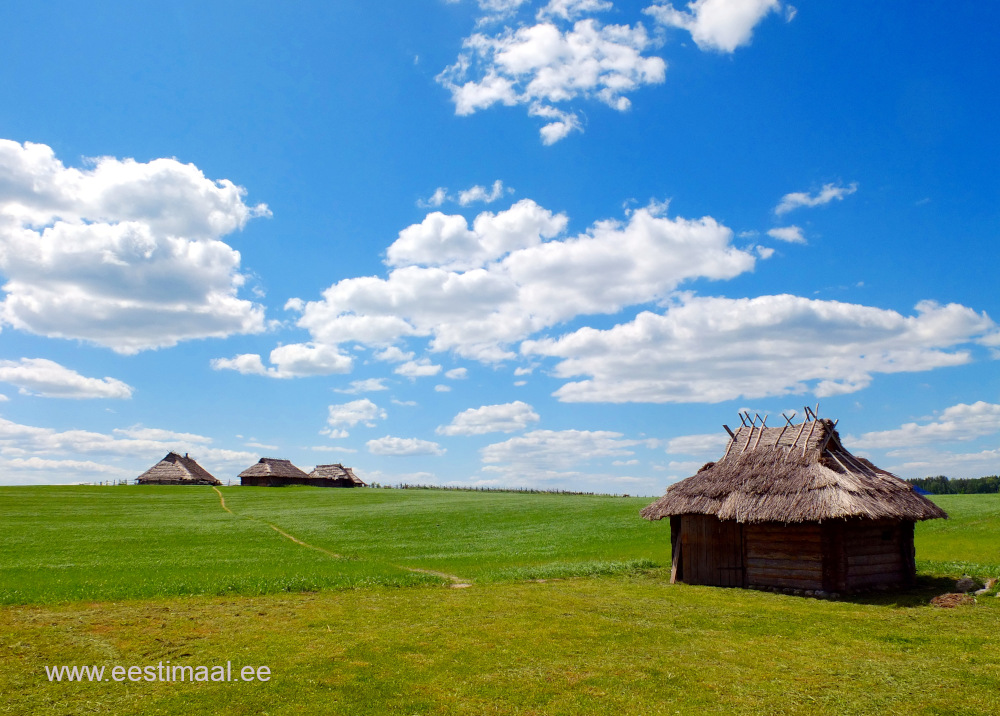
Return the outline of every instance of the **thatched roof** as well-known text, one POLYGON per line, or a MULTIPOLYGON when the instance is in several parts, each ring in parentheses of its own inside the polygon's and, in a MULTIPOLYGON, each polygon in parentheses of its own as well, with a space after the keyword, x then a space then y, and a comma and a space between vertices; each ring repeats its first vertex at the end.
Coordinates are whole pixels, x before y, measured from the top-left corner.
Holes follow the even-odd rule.
POLYGON ((719 461, 707 463, 697 474, 669 487, 664 496, 641 511, 643 517, 654 521, 672 515, 705 514, 742 523, 761 522, 808 522, 842 518, 922 520, 947 517, 946 513, 929 500, 915 492, 910 485, 866 460, 853 455, 843 447, 833 421, 818 418, 807 410, 812 419, 793 426, 788 419, 783 428, 758 427, 755 420, 733 432, 725 454, 719 461))
POLYGON ((330 464, 326 465, 317 465, 308 476, 311 478, 325 479, 349 482, 356 486, 365 486, 365 483, 353 473, 352 469, 339 464, 330 464))
POLYGON ((238 477, 251 477, 266 476, 292 478, 303 478, 307 477, 306 473, 292 464, 289 460, 284 459, 266 458, 260 458, 259 462, 253 465, 239 474, 238 477))
POLYGON ((221 485, 221 482, 186 454, 182 456, 170 451, 162 460, 138 477, 136 481, 137 484, 173 484, 196 485, 221 485))

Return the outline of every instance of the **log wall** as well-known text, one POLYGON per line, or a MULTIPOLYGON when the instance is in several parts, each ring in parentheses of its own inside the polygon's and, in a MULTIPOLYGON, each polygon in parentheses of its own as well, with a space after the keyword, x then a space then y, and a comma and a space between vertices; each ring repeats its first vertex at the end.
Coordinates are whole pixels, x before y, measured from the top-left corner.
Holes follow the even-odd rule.
POLYGON ((746 546, 746 586, 769 586, 808 590, 823 590, 823 541, 820 525, 816 523, 794 524, 770 523, 744 525, 744 538, 746 546))

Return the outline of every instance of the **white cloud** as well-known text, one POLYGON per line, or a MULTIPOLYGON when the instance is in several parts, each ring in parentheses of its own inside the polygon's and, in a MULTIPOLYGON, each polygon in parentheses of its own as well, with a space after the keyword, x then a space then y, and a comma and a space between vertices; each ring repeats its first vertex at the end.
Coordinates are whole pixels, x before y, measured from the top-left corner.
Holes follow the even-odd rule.
POLYGON ((997 328, 990 318, 958 304, 942 306, 929 302, 918 303, 914 317, 862 305, 778 295, 744 299, 683 297, 661 314, 642 312, 632 321, 604 331, 586 327, 560 338, 523 342, 522 353, 562 358, 554 373, 560 377, 590 376, 562 386, 554 395, 567 402, 684 402, 712 403, 741 397, 750 398, 811 392, 820 397, 852 392, 868 385, 876 373, 914 372, 969 362, 969 351, 960 347, 997 328))
POLYGON ((447 451, 437 443, 415 438, 403 438, 387 436, 377 439, 370 440, 365 444, 371 454, 389 456, 442 455, 447 451))
POLYGON ((239 271, 241 255, 219 238, 242 228, 251 217, 269 215, 266 205, 248 206, 243 201, 245 190, 227 180, 209 180, 197 167, 171 159, 157 159, 146 163, 105 157, 94 160, 87 169, 66 168, 47 145, 0 140, 0 272, 7 280, 0 309, 0 321, 17 329, 50 337, 85 340, 127 354, 153 348, 172 346, 184 340, 264 331, 264 308, 236 296, 245 279, 239 271))
POLYGON ((531 423, 540 420, 539 416, 530 405, 521 401, 515 401, 507 404, 491 405, 468 409, 456 415, 448 426, 439 426, 436 430, 437 434, 453 436, 460 435, 465 436, 478 435, 496 432, 508 433, 524 429, 531 423))
POLYGON ((673 454, 704 456, 717 455, 724 449, 729 439, 725 433, 714 433, 689 435, 671 439, 667 443, 666 452, 673 454))
POLYGON ((462 207, 476 202, 489 203, 496 201, 504 196, 504 187, 501 180, 496 180, 488 191, 484 186, 476 185, 468 189, 459 192, 458 202, 462 207))
POLYGON ((389 389, 384 383, 384 378, 370 378, 368 379, 350 381, 351 382, 348 388, 334 389, 335 392, 350 394, 356 394, 366 392, 375 392, 389 389))
POLYGON ((491 203, 498 200, 508 193, 512 193, 513 189, 505 188, 502 181, 498 179, 494 181, 490 189, 480 185, 475 185, 467 189, 458 191, 457 196, 450 194, 446 187, 438 187, 428 200, 418 200, 417 205, 422 208, 438 208, 447 201, 455 202, 464 207, 474 203, 491 203))
POLYGON ((377 360, 387 362, 401 362, 408 361, 414 358, 414 353, 402 350, 396 346, 389 346, 379 351, 376 351, 372 356, 377 360))
POLYGON ((536 19, 541 20, 552 18, 560 18, 566 21, 572 21, 584 14, 607 11, 613 9, 613 4, 606 0, 550 0, 547 5, 539 10, 536 19))
MULTIPOLYGON (((469 115, 498 103, 509 106, 526 105, 532 115, 552 120, 542 127, 541 135, 546 145, 557 141, 574 129, 581 129, 576 113, 558 110, 555 105, 579 99, 595 99, 619 111, 629 110, 630 102, 625 95, 643 86, 663 82, 666 64, 660 57, 642 55, 653 44, 642 25, 602 25, 593 19, 583 19, 566 32, 550 22, 510 29, 493 36, 476 33, 465 39, 459 59, 438 75, 437 80, 451 92, 458 116, 469 115)), ((567 8, 580 3, 566 3, 567 8)))
POLYGON ((138 426, 114 430, 112 434, 81 430, 58 431, 54 429, 20 424, 0 418, 0 456, 7 467, 0 472, 0 483, 7 484, 38 480, 23 470, 37 470, 49 464, 55 468, 46 477, 45 482, 73 482, 73 462, 83 471, 103 471, 97 465, 105 466, 109 473, 135 477, 160 459, 169 451, 188 452, 217 477, 224 480, 226 473, 235 474, 257 459, 254 453, 210 447, 211 438, 193 434, 138 426), (99 456, 105 458, 102 462, 81 460, 80 456, 99 456), (59 462, 69 469, 64 474, 58 471, 59 462))
POLYGON ((920 447, 930 443, 937 443, 972 440, 979 437, 1000 433, 1000 405, 979 401, 972 404, 959 404, 946 408, 935 418, 921 424, 916 422, 907 423, 896 429, 865 433, 860 438, 850 437, 845 440, 849 445, 862 449, 897 449, 907 447, 920 447))
POLYGON ((791 225, 791 226, 775 228, 768 230, 767 234, 773 238, 783 241, 794 243, 807 243, 799 226, 791 225))
POLYGON ((459 367, 450 370, 445 373, 445 377, 455 380, 462 379, 466 379, 468 374, 467 368, 463 367, 459 367))
POLYGON ((353 362, 351 357, 341 353, 334 346, 309 344, 290 344, 276 347, 270 354, 270 362, 275 365, 266 368, 259 354, 241 354, 229 359, 223 358, 213 359, 210 364, 214 370, 236 370, 242 374, 259 375, 282 379, 350 372, 353 362))
POLYGON ((365 398, 341 404, 329 405, 327 423, 329 428, 321 434, 327 434, 333 437, 347 437, 346 433, 338 429, 342 426, 353 427, 362 422, 368 427, 375 427, 375 420, 386 419, 386 412, 370 400, 365 398))
POLYGON ((481 452, 483 462, 489 465, 498 465, 507 470, 536 474, 551 471, 565 471, 596 458, 632 456, 633 452, 630 448, 640 443, 635 440, 623 439, 621 432, 566 430, 560 431, 538 430, 484 447, 481 452))
POLYGON ((433 364, 426 357, 415 361, 409 361, 397 367, 394 371, 397 374, 414 379, 418 377, 427 377, 437 375, 442 370, 442 366, 433 364))
POLYGON ((952 478, 973 478, 997 474, 997 465, 1000 461, 1000 449, 995 448, 963 453, 941 451, 930 448, 907 448, 887 453, 893 457, 902 457, 905 461, 899 464, 879 465, 891 472, 904 478, 918 478, 937 475, 946 475, 952 478))
POLYGON ((434 387, 435 392, 451 392, 452 388, 450 386, 443 384, 439 384, 434 387))
POLYGON ((117 429, 113 430, 114 435, 122 436, 141 441, 154 441, 166 443, 189 445, 193 444, 206 445, 212 442, 211 438, 190 433, 184 433, 156 428, 148 428, 136 425, 128 428, 117 429))
POLYGON ((133 388, 121 381, 108 377, 102 379, 85 377, 74 371, 50 360, 37 358, 23 358, 17 361, 0 360, 0 381, 9 383, 19 388, 20 394, 47 397, 80 399, 97 398, 127 399, 132 396, 133 388))
POLYGON ((417 206, 423 208, 434 208, 439 207, 449 198, 446 187, 437 187, 433 194, 426 200, 417 200, 417 206))
POLYGON ((666 204, 653 204, 630 213, 627 222, 608 220, 596 222, 586 233, 560 240, 541 241, 566 222, 565 216, 553 214, 524 199, 505 212, 481 214, 473 224, 477 246, 431 250, 430 243, 408 243, 405 251, 390 252, 390 259, 431 262, 434 256, 451 264, 477 267, 461 270, 432 266, 402 265, 390 271, 388 278, 368 277, 343 279, 324 291, 322 301, 293 302, 303 313, 297 325, 308 330, 317 344, 355 343, 385 345, 409 336, 430 336, 432 351, 450 350, 488 363, 512 357, 509 346, 541 330, 581 315, 612 314, 627 306, 661 300, 683 282, 697 278, 726 279, 754 269, 755 254, 732 247, 733 232, 710 217, 694 220, 666 217, 666 204), (482 255, 496 258, 478 267, 482 255))
POLYGON ((387 264, 391 266, 410 266, 415 265, 434 266, 459 270, 479 267, 512 251, 536 245, 565 231, 567 219, 563 214, 554 215, 527 198, 498 213, 483 212, 477 216, 470 231, 465 218, 460 215, 446 215, 440 212, 432 212, 419 224, 411 225, 399 233, 399 237, 387 250, 387 264))
POLYGON ((858 187, 857 183, 852 183, 846 187, 828 183, 814 196, 806 192, 795 192, 784 195, 774 210, 774 214, 781 215, 801 207, 813 207, 825 205, 835 200, 840 201, 845 197, 856 192, 858 187))
POLYGON ((779 0, 695 0, 687 4, 688 11, 678 10, 669 2, 655 4, 643 10, 663 26, 675 27, 688 31, 700 49, 732 53, 738 47, 750 43, 754 28, 765 16, 781 7, 779 0))

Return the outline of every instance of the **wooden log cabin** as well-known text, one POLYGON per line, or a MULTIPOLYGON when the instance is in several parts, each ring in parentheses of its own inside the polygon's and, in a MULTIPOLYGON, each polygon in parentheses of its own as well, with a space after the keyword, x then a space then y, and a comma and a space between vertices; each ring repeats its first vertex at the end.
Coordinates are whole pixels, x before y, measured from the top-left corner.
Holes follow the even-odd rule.
POLYGON ((896 477, 843 448, 834 421, 819 418, 807 407, 805 420, 796 426, 788 416, 782 428, 766 427, 766 418, 740 414, 742 425, 735 432, 726 427, 730 439, 723 457, 702 467, 697 474, 669 487, 665 495, 640 513, 649 520, 670 519, 672 565, 670 582, 735 587, 770 587, 844 593, 870 589, 912 585, 915 579, 914 524, 919 520, 948 517, 945 512, 896 477))

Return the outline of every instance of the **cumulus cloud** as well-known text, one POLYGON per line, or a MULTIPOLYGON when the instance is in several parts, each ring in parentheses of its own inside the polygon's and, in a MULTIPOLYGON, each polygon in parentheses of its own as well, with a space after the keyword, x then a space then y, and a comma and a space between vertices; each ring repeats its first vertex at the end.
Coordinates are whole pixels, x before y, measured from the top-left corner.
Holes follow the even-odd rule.
POLYGON ((276 347, 270 354, 271 366, 265 366, 259 354, 241 354, 231 358, 218 358, 211 361, 212 368, 216 370, 234 370, 243 374, 264 376, 283 379, 350 372, 353 364, 351 357, 342 353, 333 346, 310 344, 290 344, 276 347))
POLYGON ((513 189, 505 188, 502 181, 498 179, 494 181, 490 188, 479 185, 475 185, 467 189, 461 190, 455 195, 450 194, 446 187, 438 187, 429 199, 417 201, 417 205, 423 208, 436 208, 441 206, 447 201, 455 202, 462 206, 466 206, 476 203, 493 203, 507 194, 512 193, 513 189))
POLYGON ((37 481, 28 472, 50 464, 54 469, 42 481, 72 482, 75 471, 102 472, 135 477, 169 451, 189 452, 207 469, 219 476, 229 473, 235 474, 259 457, 254 453, 210 447, 212 439, 195 434, 138 426, 113 430, 111 434, 84 430, 59 430, 22 424, 0 418, 0 458, 6 467, 0 473, 0 483, 11 484, 27 481, 37 481), (58 463, 69 469, 67 473, 58 473, 58 463), (80 456, 94 456, 96 460, 80 460, 80 456), (74 468, 72 463, 81 463, 74 468))
POLYGON ((219 238, 242 228, 251 217, 270 215, 266 205, 250 206, 244 203, 245 190, 228 180, 210 180, 196 166, 171 159, 156 159, 145 164, 131 159, 97 158, 86 169, 66 168, 47 145, 0 140, 0 272, 6 279, 0 321, 17 329, 50 337, 85 340, 127 354, 153 348, 172 346, 184 340, 264 331, 264 308, 236 296, 245 279, 240 272, 240 254, 219 238))
POLYGON ((15 385, 21 394, 53 398, 71 398, 75 399, 98 398, 127 399, 132 396, 133 388, 121 381, 109 377, 101 378, 88 378, 51 360, 36 358, 23 358, 17 361, 0 360, 0 381, 15 385))
POLYGON ((367 277, 344 279, 325 290, 321 301, 289 301, 302 313, 297 325, 308 330, 316 344, 330 345, 352 342, 375 346, 388 345, 410 336, 429 337, 431 351, 449 351, 489 363, 514 356, 508 347, 538 331, 581 315, 612 314, 627 306, 663 299, 683 282, 699 278, 728 279, 753 269, 757 259, 753 252, 734 248, 732 231, 709 217, 693 220, 666 216, 666 204, 654 204, 632 211, 627 221, 601 220, 581 235, 555 240, 543 240, 566 227, 566 216, 553 214, 527 199, 502 212, 479 214, 470 232, 446 216, 405 229, 387 255, 392 268, 387 278, 367 277))
POLYGON ((667 440, 666 452, 673 454, 701 456, 717 455, 724 450, 729 439, 725 433, 719 433, 699 434, 683 436, 667 440))
POLYGON ((774 214, 781 215, 801 207, 813 207, 825 205, 833 201, 841 201, 844 197, 855 193, 858 187, 857 183, 851 183, 847 187, 829 183, 823 186, 821 190, 814 195, 804 192, 795 192, 784 195, 774 210, 774 214))
POLYGON ((542 20, 553 18, 560 18, 567 21, 572 21, 587 13, 601 12, 613 9, 613 4, 606 0, 550 0, 547 5, 540 9, 537 14, 537 19, 542 20))
POLYGON ((479 267, 511 251, 539 244, 565 230, 567 219, 563 214, 553 214, 527 198, 498 213, 482 212, 475 219, 471 230, 464 216, 432 212, 419 224, 412 225, 401 231, 396 241, 388 248, 386 264, 392 266, 424 265, 459 270, 479 267))
POLYGON ((439 426, 436 430, 437 434, 453 436, 459 435, 468 436, 499 432, 509 433, 524 429, 530 424, 539 420, 539 416, 530 405, 521 401, 515 401, 507 404, 491 405, 468 409, 458 414, 447 426, 439 426))
POLYGON ((334 438, 348 437, 348 433, 341 426, 352 427, 362 422, 366 427, 375 427, 375 420, 386 419, 386 412, 369 399, 365 398, 341 404, 329 405, 328 410, 327 428, 320 432, 334 438))
POLYGON ((468 373, 467 368, 463 367, 459 367, 450 370, 445 373, 445 377, 455 380, 467 378, 468 373))
POLYGON ((675 27, 688 31, 700 49, 731 53, 738 47, 750 43, 754 28, 769 13, 779 10, 781 6, 779 0, 696 0, 687 4, 688 11, 678 10, 669 2, 655 4, 643 10, 664 27, 675 27))
POLYGON ((918 447, 933 443, 942 443, 958 441, 969 441, 979 437, 1000 433, 1000 405, 979 401, 972 404, 959 404, 946 408, 935 418, 922 423, 914 422, 907 423, 896 429, 866 433, 858 438, 851 436, 845 440, 852 446, 862 449, 897 449, 907 447, 918 447))
POLYGON ((415 438, 403 438, 387 436, 377 439, 369 440, 366 445, 370 453, 375 455, 394 456, 442 455, 447 451, 437 443, 415 438))
POLYGON ((421 377, 427 377, 437 375, 442 370, 442 366, 433 364, 426 358, 413 361, 408 361, 397 367, 394 371, 397 374, 414 379, 421 377))
POLYGON ((792 226, 773 228, 766 233, 773 238, 783 241, 794 243, 807 243, 799 226, 791 225, 792 226))
POLYGON ((369 379, 357 380, 351 381, 348 388, 344 388, 334 389, 335 392, 350 394, 356 394, 366 392, 375 392, 389 389, 384 383, 384 378, 370 378, 369 379))
MULTIPOLYGON (((631 102, 625 95, 645 85, 662 83, 667 65, 661 58, 642 54, 653 44, 642 25, 603 25, 591 18, 577 21, 570 29, 563 30, 551 21, 541 21, 534 25, 505 30, 495 35, 475 33, 463 41, 463 50, 456 62, 438 75, 437 80, 451 92, 457 115, 465 116, 498 104, 527 106, 530 114, 549 120, 540 131, 544 142, 549 145, 582 127, 575 112, 557 109, 556 105, 582 98, 597 100, 619 111, 628 111, 631 102)), ((550 3, 548 17, 576 14, 588 2, 550 3)))
POLYGON ((534 474, 569 470, 581 464, 597 458, 630 456, 635 453, 629 448, 639 444, 637 440, 623 439, 621 432, 566 430, 561 431, 537 430, 504 441, 486 446, 481 451, 482 460, 485 464, 534 474))
POLYGON ((811 392, 818 397, 854 392, 868 385, 876 373, 914 372, 969 362, 968 343, 997 329, 990 318, 961 305, 923 302, 916 306, 916 315, 904 316, 894 311, 853 304, 782 295, 740 299, 681 296, 663 314, 643 311, 633 321, 605 330, 583 328, 559 338, 523 342, 522 353, 560 358, 554 373, 562 379, 586 375, 585 379, 564 384, 554 395, 567 402, 689 402, 710 403, 742 397, 751 398, 811 392))

